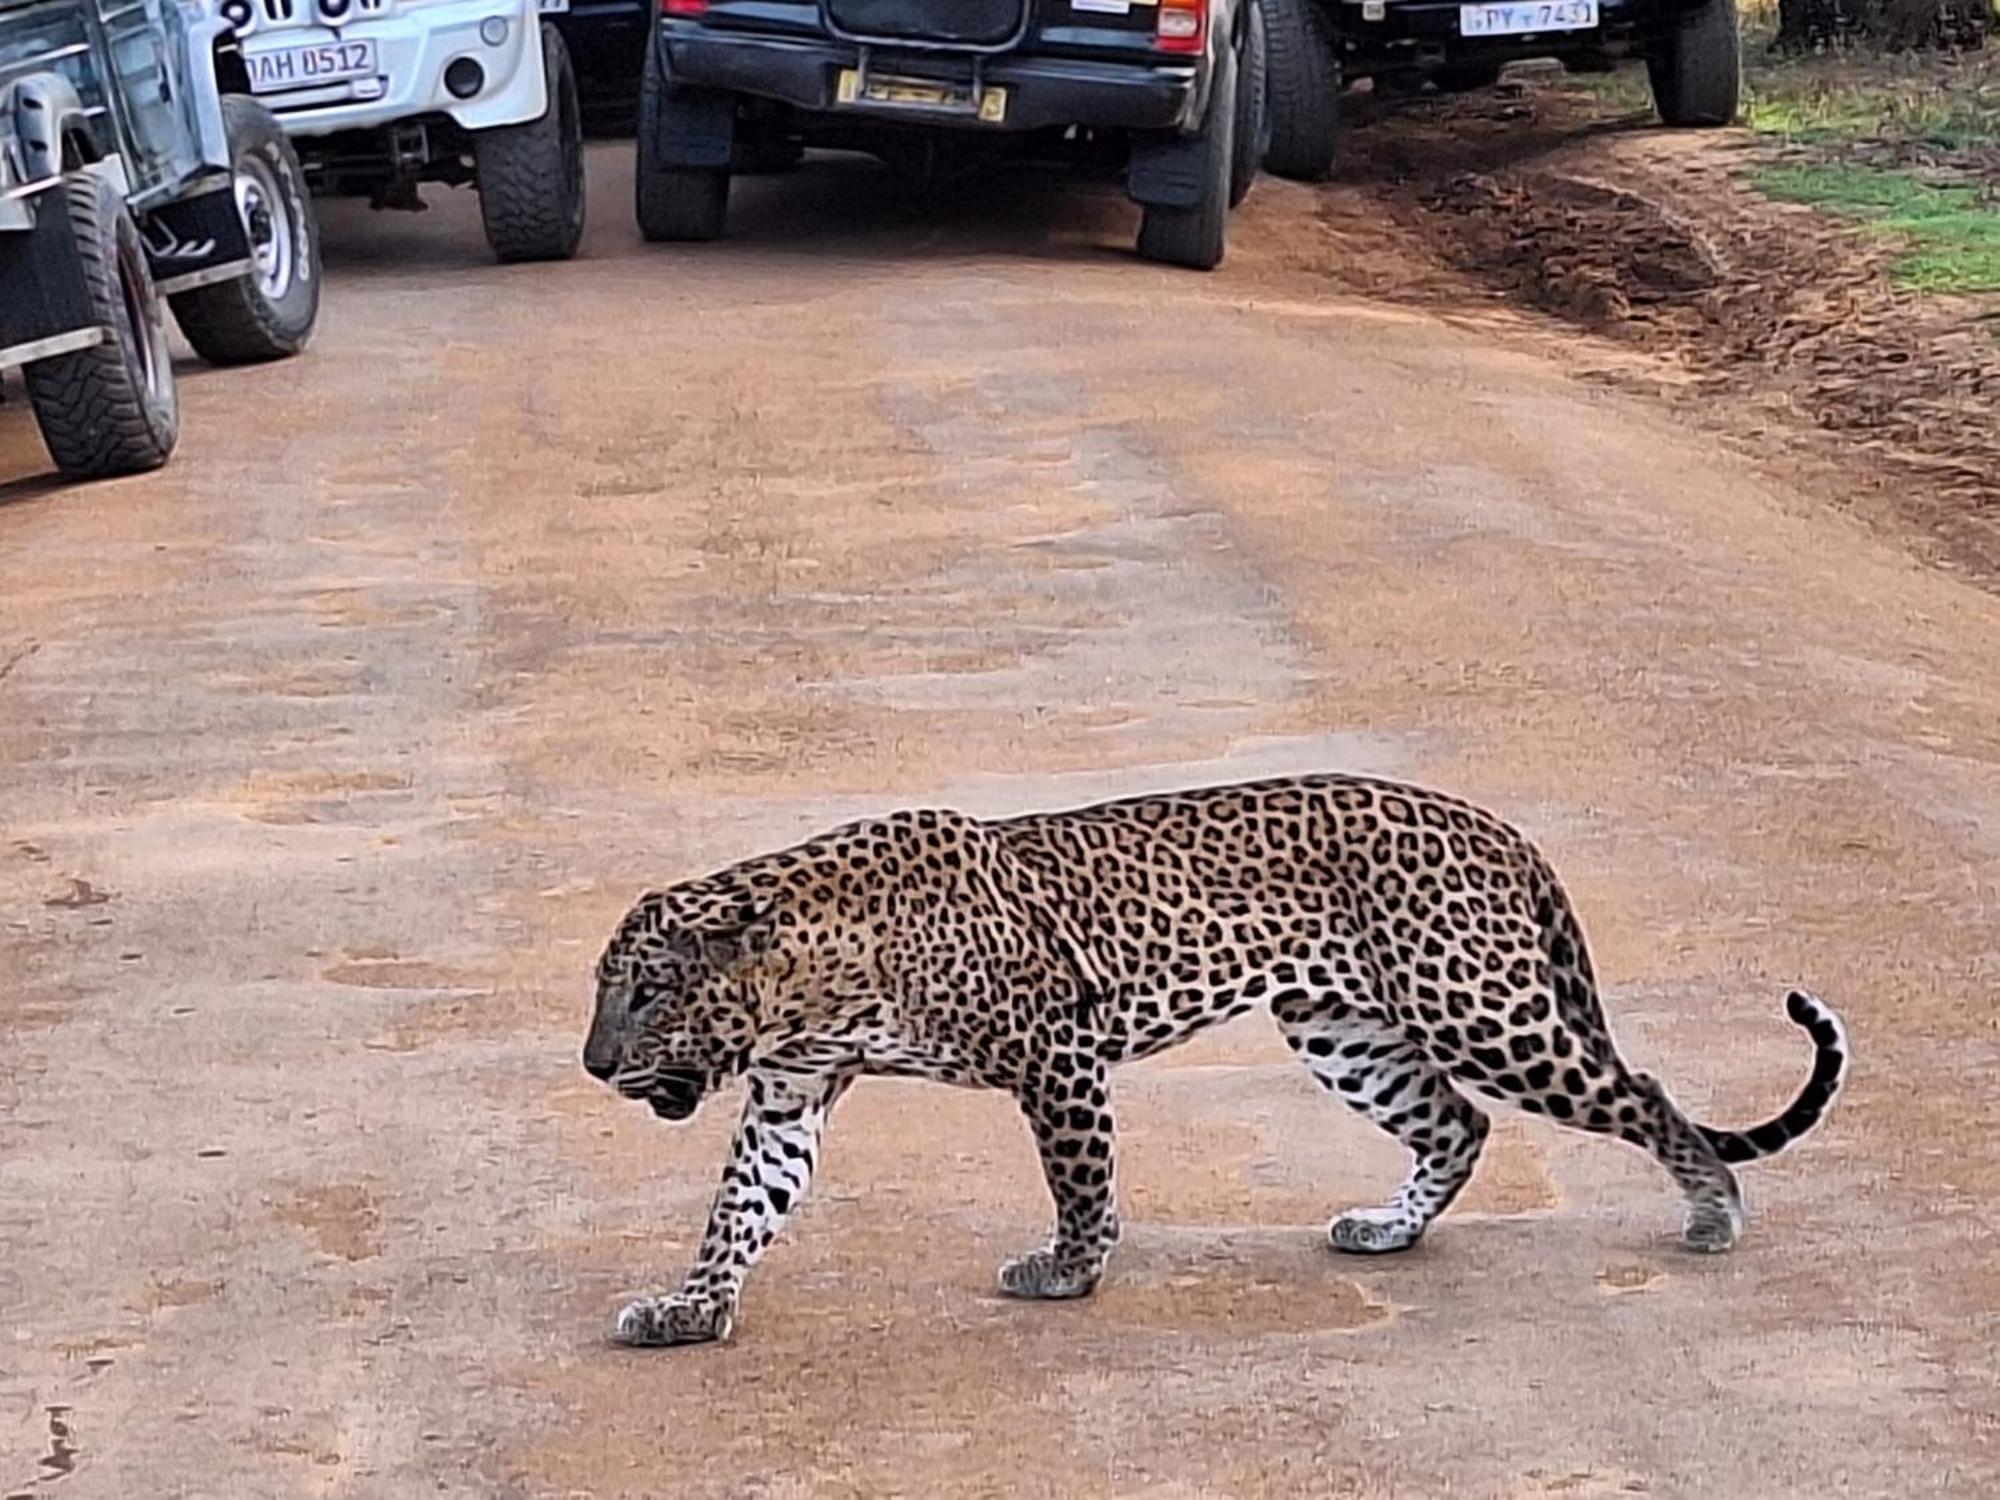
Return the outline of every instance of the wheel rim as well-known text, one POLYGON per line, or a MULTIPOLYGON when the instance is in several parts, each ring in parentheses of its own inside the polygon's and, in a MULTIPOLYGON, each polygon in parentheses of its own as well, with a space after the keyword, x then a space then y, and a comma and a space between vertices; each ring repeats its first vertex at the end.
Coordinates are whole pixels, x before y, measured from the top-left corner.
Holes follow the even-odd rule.
POLYGON ((290 291, 296 273, 296 253, 291 221, 275 174, 262 156, 249 156, 238 162, 234 180, 235 198, 252 248, 257 285, 267 299, 279 301, 290 291))
POLYGON ((119 246, 118 276, 126 345, 144 389, 156 398, 160 395, 164 365, 142 253, 135 244, 119 246))

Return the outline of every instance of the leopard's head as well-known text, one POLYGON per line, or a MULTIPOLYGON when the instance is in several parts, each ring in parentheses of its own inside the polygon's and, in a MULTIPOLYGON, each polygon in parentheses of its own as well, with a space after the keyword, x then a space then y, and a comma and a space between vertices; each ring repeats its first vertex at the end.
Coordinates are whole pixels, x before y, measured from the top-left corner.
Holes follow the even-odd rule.
POLYGON ((771 908, 737 892, 696 887, 646 895, 627 913, 598 963, 595 1011, 582 1057, 587 1071, 628 1098, 646 1101, 658 1116, 671 1120, 687 1119, 706 1095, 742 1071, 748 1063, 757 1034, 757 968, 773 940, 776 925, 771 908))

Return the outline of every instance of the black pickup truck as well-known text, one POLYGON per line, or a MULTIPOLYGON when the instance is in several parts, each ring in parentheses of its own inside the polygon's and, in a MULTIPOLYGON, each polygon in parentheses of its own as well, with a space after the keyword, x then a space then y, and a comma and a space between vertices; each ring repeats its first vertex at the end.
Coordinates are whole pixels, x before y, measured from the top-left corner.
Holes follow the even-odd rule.
POLYGON ((1405 93, 1427 83, 1445 93, 1490 87, 1510 61, 1552 59, 1577 72, 1606 72, 1627 61, 1645 62, 1658 116, 1668 126, 1702 128, 1729 124, 1736 114, 1741 90, 1737 0, 1323 0, 1327 29, 1331 32, 1341 83, 1372 76, 1376 88, 1405 93))
POLYGON ((1462 92, 1492 86, 1508 63, 1552 58, 1572 72, 1605 72, 1627 62, 1645 63, 1657 112, 1673 128, 1728 125, 1739 107, 1740 71, 1737 0, 1259 0, 1268 30, 1270 142, 1262 167, 1275 175, 1313 181, 1327 177, 1335 161, 1342 91, 1365 78, 1379 97, 1462 92))
POLYGON ((1227 216, 1253 181, 1265 145, 1264 28, 1255 0, 664 0, 644 61, 638 123, 636 209, 640 229, 651 240, 705 240, 724 229, 732 172, 812 145, 857 149, 894 159, 913 136, 949 136, 965 146, 1013 144, 1119 162, 1127 191, 1143 210, 1137 251, 1148 260, 1211 269, 1224 254, 1227 216))
POLYGON ((629 132, 637 99, 640 69, 650 25, 658 10, 658 0, 569 0, 565 10, 543 12, 563 37, 576 74, 586 128, 603 133, 629 132))

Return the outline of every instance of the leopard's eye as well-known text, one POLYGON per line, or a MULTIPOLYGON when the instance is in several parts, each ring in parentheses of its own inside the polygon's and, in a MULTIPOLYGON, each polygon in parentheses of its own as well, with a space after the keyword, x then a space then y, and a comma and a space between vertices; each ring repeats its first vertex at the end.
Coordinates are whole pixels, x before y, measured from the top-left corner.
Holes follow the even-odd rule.
POLYGON ((656 985, 641 982, 633 984, 628 1005, 628 1014, 637 1014, 651 1005, 659 998, 659 990, 656 985))

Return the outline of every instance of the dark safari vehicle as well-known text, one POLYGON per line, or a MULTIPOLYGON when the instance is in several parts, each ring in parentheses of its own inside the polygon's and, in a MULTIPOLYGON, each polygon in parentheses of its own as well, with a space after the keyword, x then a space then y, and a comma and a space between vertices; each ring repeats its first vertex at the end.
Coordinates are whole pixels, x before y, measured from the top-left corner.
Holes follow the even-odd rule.
POLYGON ((1253 181, 1264 143, 1264 32, 1254 0, 666 0, 645 57, 638 125, 637 217, 651 240, 713 239, 724 227, 732 171, 792 158, 806 144, 858 149, 894 160, 912 148, 980 154, 1062 155, 1118 166, 1143 215, 1137 250, 1148 259, 1207 270, 1223 259, 1227 216, 1253 181))
POLYGON ((291 354, 304 346, 316 322, 319 297, 316 228, 300 167, 281 130, 261 107, 218 93, 212 61, 224 23, 168 0, 0 0, 0 371, 22 365, 30 400, 57 468, 74 477, 106 476, 154 468, 168 459, 178 436, 178 406, 161 303, 166 301, 195 352, 214 363, 248 362, 291 354))
POLYGON ((1579 72, 1608 71, 1627 60, 1646 63, 1656 110, 1664 123, 1682 128, 1727 125, 1736 114, 1741 89, 1737 0, 1381 0, 1327 0, 1341 68, 1348 79, 1369 76, 1393 88, 1429 82, 1447 93, 1492 86, 1507 62, 1550 57, 1579 72))
POLYGON ((1341 91, 1364 78, 1378 94, 1407 97, 1430 87, 1444 94, 1492 87, 1508 63, 1552 58, 1573 72, 1605 72, 1627 62, 1645 62, 1658 115, 1670 127, 1706 127, 1728 124, 1737 112, 1740 84, 1737 0, 1261 0, 1268 30, 1272 141, 1263 166, 1274 174, 1311 181, 1327 177, 1336 157, 1341 91))

